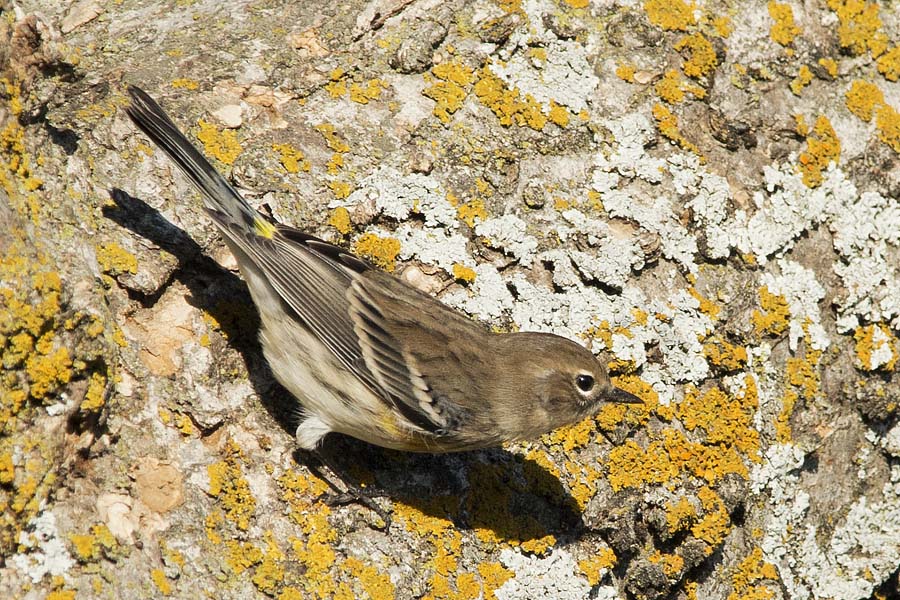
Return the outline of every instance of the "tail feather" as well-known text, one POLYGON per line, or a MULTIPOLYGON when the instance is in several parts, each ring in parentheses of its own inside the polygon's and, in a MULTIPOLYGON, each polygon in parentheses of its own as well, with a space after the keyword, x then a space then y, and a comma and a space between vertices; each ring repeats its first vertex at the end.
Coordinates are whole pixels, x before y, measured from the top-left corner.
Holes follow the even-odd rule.
POLYGON ((125 110, 134 123, 158 146, 165 152, 203 194, 205 203, 209 209, 227 216, 237 223, 252 227, 257 223, 260 216, 191 143, 181 132, 164 111, 146 92, 134 86, 128 86, 128 93, 132 102, 125 110))

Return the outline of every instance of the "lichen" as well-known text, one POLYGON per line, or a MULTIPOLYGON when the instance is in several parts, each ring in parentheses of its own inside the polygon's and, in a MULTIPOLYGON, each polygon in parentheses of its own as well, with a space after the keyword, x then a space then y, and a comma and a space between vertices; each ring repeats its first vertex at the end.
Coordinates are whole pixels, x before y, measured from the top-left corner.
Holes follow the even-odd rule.
POLYGON ((824 179, 823 173, 831 163, 836 163, 840 160, 841 144, 829 120, 823 115, 819 115, 812 130, 807 136, 807 149, 801 153, 798 159, 798 168, 802 176, 804 184, 811 188, 819 187, 824 179))
POLYGON ((198 140, 203 144, 206 154, 215 158, 224 164, 228 165, 232 165, 243 149, 237 138, 236 133, 230 129, 220 130, 214 125, 202 119, 198 121, 199 129, 197 136, 198 140))
POLYGON ((381 237, 373 233, 365 233, 356 241, 355 248, 356 253, 369 260, 377 266, 391 273, 395 269, 397 256, 399 255, 401 248, 400 241, 395 238, 389 237, 381 237))
POLYGON ((697 23, 694 13, 697 7, 693 2, 686 2, 682 0, 645 0, 643 7, 651 23, 666 30, 685 31, 697 23))
POLYGON ((279 159, 282 165, 287 172, 293 174, 299 173, 300 171, 309 172, 311 167, 308 161, 306 160, 303 152, 286 143, 281 144, 272 144, 272 149, 279 154, 279 159))
POLYGON ((788 46, 792 44, 796 36, 801 33, 801 29, 795 25, 793 13, 790 4, 777 2, 770 0, 767 5, 769 14, 774 22, 770 29, 770 35, 773 41, 783 46, 788 46))
POLYGON ((243 452, 234 441, 228 440, 225 444, 223 451, 225 455, 224 460, 208 465, 207 470, 209 478, 209 495, 217 499, 226 517, 239 531, 247 531, 256 508, 256 500, 251 491, 248 482, 242 472, 243 452))

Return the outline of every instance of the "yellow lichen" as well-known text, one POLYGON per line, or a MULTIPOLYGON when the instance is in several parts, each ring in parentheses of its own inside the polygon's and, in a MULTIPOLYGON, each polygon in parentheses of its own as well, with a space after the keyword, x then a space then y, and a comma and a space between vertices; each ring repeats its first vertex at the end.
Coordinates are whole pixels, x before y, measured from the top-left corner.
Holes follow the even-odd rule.
POLYGON ((634 83, 635 79, 634 79, 636 70, 632 65, 624 63, 619 63, 614 73, 621 79, 629 83, 634 83))
POLYGON ((878 130, 878 135, 880 140, 896 152, 900 154, 900 113, 891 106, 883 103, 876 111, 876 126, 878 130))
POLYGON ((841 47, 849 49, 852 53, 858 55, 869 51, 873 57, 878 57, 887 49, 887 35, 881 30, 882 24, 879 14, 879 7, 877 3, 871 3, 860 0, 827 0, 828 6, 837 14, 839 22, 838 33, 841 47))
POLYGON ((847 107, 854 115, 867 122, 871 121, 876 108, 884 104, 884 96, 881 90, 875 84, 862 80, 854 80, 845 95, 845 102, 847 107))
POLYGON ((515 575, 499 563, 493 562, 482 562, 477 565, 477 569, 482 580, 484 600, 497 600, 494 592, 515 575))
POLYGON ((733 592, 729 595, 727 600, 768 600, 775 597, 774 591, 765 586, 758 584, 762 581, 769 580, 779 586, 779 579, 777 570, 774 565, 763 560, 762 550, 757 547, 738 565, 732 577, 733 592))
POLYGON ((617 558, 614 552, 611 548, 604 548, 595 555, 587 559, 582 560, 578 562, 578 566, 587 579, 589 584, 593 587, 599 584, 604 573, 614 567, 617 562, 617 558))
POLYGON ((432 113, 444 123, 448 123, 452 114, 460 108, 467 95, 467 88, 474 80, 474 71, 460 62, 454 61, 447 61, 434 66, 430 72, 437 80, 430 86, 424 89, 422 93, 436 102, 432 113))
POLYGON ((877 70, 889 81, 896 82, 900 77, 900 45, 893 47, 878 58, 876 62, 877 70))
POLYGON ((747 365, 748 357, 747 352, 744 346, 735 345, 730 343, 722 337, 716 336, 708 340, 704 345, 704 355, 710 364, 726 372, 735 371, 743 368, 747 365))
POLYGON ((793 43, 795 37, 801 33, 800 28, 795 25, 793 13, 790 4, 777 2, 770 0, 768 3, 768 11, 770 16, 774 22, 770 29, 770 35, 773 41, 783 46, 788 46, 793 43))
POLYGON ((837 77, 838 71, 838 66, 837 62, 833 59, 829 57, 822 57, 817 62, 820 66, 824 68, 829 77, 833 79, 837 77))
POLYGON ((332 180, 328 185, 335 197, 340 200, 345 199, 352 193, 353 187, 349 182, 338 180, 332 180))
POLYGON ((395 589, 388 574, 379 572, 375 567, 366 564, 354 557, 348 557, 344 563, 344 566, 350 574, 358 579, 365 593, 374 600, 394 598, 395 594, 395 589))
POLYGON ((370 101, 379 99, 381 95, 382 90, 388 87, 386 83, 379 79, 371 79, 362 84, 353 82, 349 87, 349 97, 351 101, 361 104, 368 104, 370 101))
POLYGON ((756 335, 781 335, 788 329, 790 314, 789 307, 784 296, 771 293, 766 285, 759 290, 760 304, 761 310, 754 310, 750 317, 756 335))
POLYGON ((721 444, 728 447, 733 447, 746 456, 755 457, 760 445, 758 433, 751 422, 757 407, 757 399, 753 393, 732 397, 718 388, 712 388, 702 395, 693 386, 689 386, 682 401, 676 406, 676 415, 688 431, 700 430, 705 432, 704 444, 721 444))
POLYGON ((247 531, 256 506, 256 500, 251 492, 248 481, 243 477, 241 463, 243 459, 243 453, 238 445, 232 440, 228 440, 224 447, 225 458, 221 461, 208 465, 207 469, 209 480, 209 495, 218 500, 227 518, 241 531, 247 531))
POLYGON ((675 577, 680 574, 684 567, 684 559, 680 556, 676 554, 671 554, 663 553, 657 550, 647 558, 651 563, 658 564, 662 567, 664 574, 668 577, 675 577))
POLYGON ((198 123, 200 129, 197 135, 198 140, 203 143, 206 154, 211 156, 228 165, 232 165, 243 150, 234 131, 228 129, 220 131, 216 126, 201 119, 198 123))
POLYGON ((334 151, 340 153, 345 153, 351 150, 349 146, 336 131, 335 127, 329 123, 323 123, 314 127, 324 138, 329 148, 334 151))
POLYGON ((643 6, 651 23, 666 30, 673 30, 684 31, 697 23, 694 13, 697 7, 693 2, 686 2, 682 0, 645 0, 643 6))
POLYGON ((688 498, 682 497, 675 503, 670 502, 666 504, 666 520, 669 531, 674 534, 683 531, 691 526, 696 522, 697 516, 697 511, 695 507, 688 498))
POLYGON ((727 38, 733 33, 734 27, 730 17, 726 15, 721 15, 713 18, 712 21, 713 30, 718 37, 727 38))
POLYGON ((199 83, 195 80, 187 78, 177 78, 171 82, 172 87, 179 89, 191 90, 191 91, 199 89, 199 83))
POLYGON ((349 210, 344 207, 336 207, 329 219, 328 224, 335 228, 341 235, 346 235, 352 231, 352 227, 349 210))
POLYGON ((791 81, 790 86, 792 93, 799 96, 804 88, 811 82, 814 76, 812 70, 806 65, 801 65, 795 78, 791 81))
POLYGON ((549 103, 548 119, 553 123, 562 128, 564 128, 569 124, 570 118, 568 111, 551 99, 549 103))
POLYGON ((507 127, 514 124, 520 126, 527 126, 537 131, 541 131, 546 124, 548 119, 542 110, 542 106, 529 94, 522 96, 517 88, 509 89, 504 82, 491 71, 488 64, 479 71, 478 80, 475 84, 473 90, 481 103, 492 111, 499 120, 500 124, 507 127))
POLYGON ((675 44, 674 49, 678 51, 687 49, 690 53, 690 58, 684 62, 683 67, 684 72, 688 77, 697 78, 708 75, 717 67, 718 61, 715 50, 709 40, 702 33, 694 33, 683 38, 675 44))
POLYGON ((136 257, 115 242, 98 244, 95 248, 97 261, 102 271, 112 276, 116 276, 127 273, 136 274, 138 266, 136 257))
POLYGON ((457 206, 457 217, 473 228, 477 221, 484 221, 488 216, 484 203, 481 199, 476 199, 466 203, 457 206))
POLYGON ((164 571, 158 568, 151 571, 151 578, 154 583, 161 594, 165 596, 171 595, 173 591, 171 584, 166 577, 164 571))
POLYGON ((840 160, 841 144, 829 120, 823 115, 819 115, 813 128, 807 137, 807 149, 800 154, 798 169, 801 173, 804 184, 811 188, 818 187, 824 179, 823 173, 832 162, 836 163, 840 160))
POLYGON ((669 103, 674 104, 683 101, 685 97, 685 93, 682 87, 681 76, 677 70, 671 69, 665 73, 663 77, 655 84, 655 91, 660 98, 669 103))
POLYGON ((81 409, 85 411, 98 411, 105 403, 105 396, 107 380, 106 376, 97 372, 93 372, 90 377, 87 390, 85 394, 84 399, 81 404, 81 409))
POLYGON ((467 283, 471 283, 475 281, 476 273, 473 269, 459 263, 454 263, 452 269, 454 279, 467 283))
POLYGON ((658 103, 653 106, 652 112, 657 124, 657 128, 663 136, 671 140, 683 149, 699 154, 699 148, 683 136, 678 127, 678 121, 676 116, 664 105, 658 103))
POLYGON ((900 356, 900 344, 889 328, 883 323, 879 323, 857 327, 854 333, 856 361, 857 368, 866 371, 882 370, 888 372, 893 371, 900 356))
POLYGON ((286 143, 282 144, 272 144, 272 149, 279 153, 280 162, 286 171, 292 174, 298 174, 301 170, 307 173, 310 169, 310 165, 305 159, 303 152, 286 143))
POLYGON ((709 486, 705 486, 699 490, 698 495, 705 513, 703 517, 691 528, 691 533, 697 538, 707 542, 710 546, 709 553, 722 542, 730 530, 731 526, 730 517, 721 498, 709 486))
POLYGON ((355 248, 356 253, 370 261, 377 266, 387 271, 392 272, 396 267, 395 261, 401 250, 401 246, 400 241, 395 238, 387 237, 381 237, 373 233, 365 233, 356 241, 355 248))

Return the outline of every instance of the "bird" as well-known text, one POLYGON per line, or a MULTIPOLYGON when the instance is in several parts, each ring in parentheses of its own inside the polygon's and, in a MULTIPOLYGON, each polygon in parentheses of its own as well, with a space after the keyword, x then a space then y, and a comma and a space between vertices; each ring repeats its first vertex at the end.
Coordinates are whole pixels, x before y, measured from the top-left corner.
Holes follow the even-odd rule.
POLYGON ((155 100, 137 86, 127 86, 130 102, 124 110, 136 126, 160 148, 201 192, 206 212, 233 254, 260 315, 260 345, 276 379, 299 401, 303 415, 294 433, 299 448, 313 452, 329 433, 341 433, 381 447, 402 451, 440 453, 481 449, 535 438, 593 415, 606 403, 642 403, 638 397, 613 385, 606 367, 593 353, 573 340, 546 332, 497 333, 344 249, 295 228, 276 222, 254 209, 185 136, 155 100))

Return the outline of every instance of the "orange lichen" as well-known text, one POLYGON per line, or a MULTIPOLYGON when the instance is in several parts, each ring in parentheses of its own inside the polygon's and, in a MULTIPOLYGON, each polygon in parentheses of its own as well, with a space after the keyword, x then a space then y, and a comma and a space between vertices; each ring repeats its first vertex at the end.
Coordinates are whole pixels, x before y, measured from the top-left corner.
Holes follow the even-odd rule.
POLYGON ((682 0, 645 0, 643 7, 651 23, 666 30, 684 31, 697 23, 694 13, 697 7, 693 2, 686 2, 682 0))
POLYGON ((488 64, 479 71, 478 80, 475 84, 473 90, 481 103, 492 111, 499 120, 500 124, 507 127, 514 124, 518 126, 527 126, 537 131, 541 131, 548 121, 548 117, 543 113, 542 106, 529 93, 522 96, 517 88, 508 88, 504 82, 491 71, 488 64))
POLYGON ((789 325, 790 310, 786 300, 782 295, 771 293, 766 285, 759 289, 760 304, 761 310, 754 310, 750 317, 756 335, 781 335, 788 329, 789 325))
POLYGON ((878 135, 880 140, 894 150, 895 152, 900 153, 900 113, 891 106, 883 103, 876 111, 876 126, 878 130, 878 135))
POLYGON ((871 121, 876 108, 884 104, 884 96, 881 90, 875 84, 862 80, 854 80, 845 95, 845 102, 847 107, 854 115, 867 122, 871 121))
POLYGON ((852 53, 858 55, 869 51, 874 58, 879 56, 887 49, 887 35, 881 30, 882 22, 879 15, 879 7, 877 3, 869 3, 862 0, 827 0, 828 6, 837 14, 839 22, 838 33, 841 47, 849 49, 852 53))
POLYGON ((800 28, 795 25, 793 13, 790 4, 777 2, 770 0, 768 3, 768 11, 770 16, 774 22, 770 29, 770 35, 773 41, 783 46, 788 46, 793 43, 794 38, 801 33, 800 28))
POLYGON ((685 49, 690 52, 690 58, 683 63, 683 70, 686 75, 693 78, 697 78, 705 76, 712 72, 718 66, 718 61, 715 50, 709 40, 702 33, 694 33, 683 38, 676 43, 674 48, 677 52, 685 49))
POLYGON ((652 111, 658 129, 663 136, 671 140, 683 149, 699 154, 700 152, 698 147, 684 137, 678 127, 678 122, 677 118, 668 108, 658 103, 653 106, 652 111))
POLYGON ((604 548, 595 555, 587 559, 582 560, 578 562, 578 566, 587 579, 590 586, 595 586, 599 584, 604 573, 614 567, 617 562, 617 558, 614 552, 611 548, 604 548))
POLYGON ((747 352, 744 346, 735 345, 730 343, 722 337, 716 336, 709 339, 704 345, 704 355, 711 365, 725 372, 735 371, 743 368, 747 365, 748 357, 747 352))
POLYGON ((670 502, 666 504, 666 521, 669 531, 674 534, 685 530, 693 525, 697 519, 697 510, 688 498, 682 497, 675 503, 670 502))
POLYGON ((355 250, 357 254, 369 260, 377 266, 389 272, 394 271, 396 264, 396 259, 400 252, 401 248, 400 241, 395 238, 389 237, 381 237, 373 233, 364 233, 357 241, 355 245, 355 250))
POLYGON ((474 73, 472 69, 456 61, 448 61, 434 66, 430 73, 438 80, 422 91, 423 95, 435 100, 436 104, 432 113, 444 123, 448 123, 451 115, 460 108, 467 95, 467 88, 474 80, 474 73))
POLYGON ((768 600, 775 597, 774 591, 765 586, 758 583, 769 579, 777 585, 779 580, 775 566, 764 561, 762 552, 760 548, 754 548, 748 556, 737 567, 732 577, 733 592, 728 596, 728 600, 768 600))
POLYGON ((813 128, 807 137, 807 150, 801 153, 798 159, 799 163, 798 169, 802 176, 804 184, 811 188, 818 187, 824 179, 823 173, 832 161, 836 163, 840 160, 841 144, 829 120, 823 115, 819 115, 813 128))
POLYGON ((856 360, 856 367, 864 371, 871 371, 880 370, 888 372, 893 371, 900 356, 900 344, 889 328, 883 323, 878 323, 858 327, 854 333, 856 360))
POLYGON ((896 82, 900 77, 900 46, 895 46, 878 58, 876 62, 877 69, 888 81, 896 82))

